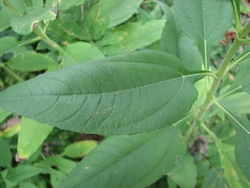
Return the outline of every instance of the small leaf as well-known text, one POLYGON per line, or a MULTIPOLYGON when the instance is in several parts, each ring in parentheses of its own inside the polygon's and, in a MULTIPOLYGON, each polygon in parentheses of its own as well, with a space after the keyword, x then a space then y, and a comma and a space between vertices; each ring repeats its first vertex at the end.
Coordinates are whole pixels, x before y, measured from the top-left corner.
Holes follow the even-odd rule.
POLYGON ((100 18, 102 18, 111 17, 108 28, 111 28, 116 26, 124 22, 130 18, 136 11, 139 6, 143 1, 144 0, 115 0, 117 1, 109 0, 101 0, 100 3, 100 18))
POLYGON ((195 187, 196 183, 197 173, 196 164, 195 166, 194 160, 191 155, 187 153, 186 155, 185 155, 181 158, 179 158, 179 161, 177 161, 176 167, 171 170, 167 175, 172 179, 182 188, 191 188, 195 187))
POLYGON ((51 131, 52 131, 53 127, 49 125, 40 123, 33 120, 22 117, 21 128, 19 133, 17 150, 18 152, 18 157, 21 159, 28 159, 32 154, 36 152, 38 148, 42 145, 43 142, 51 131))
POLYGON ((1 152, 0 159, 0 166, 5 167, 11 167, 12 165, 11 166, 12 157, 11 152, 8 146, 8 145, 2 137, 0 135, 0 154, 1 152))
POLYGON ((59 65, 53 60, 47 56, 45 55, 36 53, 32 51, 27 51, 23 54, 24 56, 19 55, 15 57, 11 58, 11 60, 6 64, 12 69, 14 69, 22 71, 35 71, 47 69, 50 67, 58 67, 59 65))
POLYGON ((39 188, 37 186, 29 182, 22 182, 22 184, 18 187, 21 188, 39 188))
POLYGON ((187 70, 177 58, 171 55, 155 51, 142 51, 119 56, 94 60, 83 64, 67 67, 63 69, 49 73, 46 73, 28 81, 20 83, 0 93, 0 108, 12 111, 23 116, 64 129, 73 131, 100 134, 132 134, 146 132, 161 128, 164 126, 173 124, 182 118, 190 109, 197 97, 197 92, 193 85, 195 79, 203 77, 203 73, 194 73, 187 70))
POLYGON ((10 169, 8 172, 7 177, 10 181, 17 182, 28 179, 41 173, 47 173, 44 170, 38 167, 26 164, 24 165, 19 165, 15 168, 10 169))
POLYGON ((160 39, 164 25, 165 25, 165 20, 154 20, 152 21, 145 23, 147 24, 142 25, 139 23, 129 23, 121 26, 115 29, 113 33, 115 34, 117 32, 122 33, 120 32, 126 33, 126 36, 116 43, 108 46, 105 46, 103 49, 104 52, 109 55, 115 55, 133 51, 137 49, 139 49, 152 43, 159 39, 160 39), (147 40, 144 39, 146 38, 147 40))
POLYGON ((65 49, 66 55, 65 53, 62 57, 63 65, 66 66, 85 62, 91 60, 99 58, 104 56, 100 50, 98 48, 94 47, 88 43, 80 42, 75 42, 77 43, 69 44, 65 49))
POLYGON ((77 165, 75 169, 57 186, 61 188, 86 187, 105 187, 126 188, 145 187, 154 182, 174 167, 177 158, 183 155, 185 151, 185 147, 181 142, 179 135, 179 129, 176 125, 172 127, 143 134, 128 136, 116 136, 110 137, 105 140, 79 163, 77 165))
POLYGON ((45 24, 46 23, 56 18, 56 14, 53 12, 53 8, 49 7, 43 7, 45 8, 39 7, 30 7, 32 8, 28 8, 28 12, 26 15, 22 16, 16 16, 10 19, 10 24, 13 30, 19 34, 24 35, 26 35, 32 32, 33 30, 33 25, 38 23, 42 20, 45 24))
POLYGON ((20 124, 19 124, 12 126, 8 127, 1 132, 0 130, 0 136, 7 138, 7 137, 11 137, 18 133, 20 129, 20 124))
POLYGON ((38 163, 38 165, 45 168, 55 166, 62 172, 66 174, 70 173, 74 167, 75 167, 77 163, 68 159, 63 158, 59 156, 55 156, 53 157, 49 157, 42 161, 38 163))
POLYGON ((62 155, 66 155, 67 157, 74 158, 82 157, 86 155, 93 149, 97 146, 98 142, 94 140, 84 140, 86 141, 82 141, 71 144, 66 147, 62 154, 62 155))
POLYGON ((19 54, 21 54, 22 55, 25 51, 25 47, 19 46, 19 40, 18 42, 17 38, 9 36, 7 36, 0 39, 0 56, 1 56, 5 53, 12 52, 15 56, 19 54))
POLYGON ((232 7, 230 1, 226 0, 202 0, 198 1, 194 0, 175 0, 174 5, 175 15, 179 24, 179 25, 184 32, 194 43, 198 45, 202 58, 203 56, 204 65, 208 70, 208 64, 210 60, 211 51, 214 45, 216 45, 226 32, 231 24, 232 16, 233 15, 232 11, 232 7))
POLYGON ((4 121, 8 116, 12 114, 11 112, 0 109, 0 123, 4 121))

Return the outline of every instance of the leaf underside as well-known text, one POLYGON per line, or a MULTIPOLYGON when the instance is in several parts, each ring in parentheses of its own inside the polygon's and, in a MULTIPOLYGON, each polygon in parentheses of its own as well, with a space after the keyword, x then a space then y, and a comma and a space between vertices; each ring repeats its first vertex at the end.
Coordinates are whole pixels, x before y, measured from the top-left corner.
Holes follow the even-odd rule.
POLYGON ((195 77, 194 74, 187 70, 176 57, 164 53, 153 51, 141 51, 120 56, 95 60, 79 65, 69 67, 50 73, 46 73, 28 81, 16 85, 0 93, 0 108, 8 110, 20 115, 67 130, 78 132, 92 133, 108 135, 113 134, 133 134, 151 131, 174 123, 183 117, 190 109, 197 97, 197 92, 190 78, 195 77))

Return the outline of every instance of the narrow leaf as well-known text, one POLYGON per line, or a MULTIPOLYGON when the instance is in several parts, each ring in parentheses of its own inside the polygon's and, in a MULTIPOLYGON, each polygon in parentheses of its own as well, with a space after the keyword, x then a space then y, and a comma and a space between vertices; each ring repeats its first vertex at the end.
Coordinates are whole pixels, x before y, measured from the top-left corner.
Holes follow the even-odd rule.
POLYGON ((40 123, 33 120, 22 117, 21 128, 19 133, 17 150, 18 152, 18 157, 21 159, 28 159, 32 154, 36 152, 38 148, 42 145, 43 142, 51 131, 52 131, 53 127, 49 125, 40 123))
POLYGON ((228 29, 231 24, 232 16, 232 7, 230 1, 226 0, 202 0, 198 1, 194 0, 175 0, 174 5, 175 15, 178 21, 181 28, 188 37, 199 46, 200 52, 204 62, 204 66, 208 69, 208 63, 210 59, 211 51, 214 45, 218 43, 228 29))
POLYGON ((194 73, 187 70, 178 59, 171 55, 155 51, 141 51, 120 56, 94 60, 80 65, 72 66, 50 73, 46 73, 28 81, 18 84, 0 93, 0 108, 12 111, 23 116, 64 129, 79 132, 102 134, 131 134, 151 131, 176 122, 186 114, 190 109, 197 97, 197 92, 193 85, 194 77, 195 79, 198 75, 200 79, 204 74, 200 73, 194 73))
POLYGON ((2 137, 0 135, 0 154, 1 152, 0 159, 0 166, 5 167, 9 167, 13 166, 11 164, 12 157, 11 152, 8 146, 8 145, 2 137))
POLYGON ((181 144, 181 140, 179 136, 179 129, 175 126, 163 130, 159 130, 148 133, 138 135, 126 136, 118 136, 110 137, 102 142, 101 144, 82 160, 70 174, 69 176, 62 181, 58 186, 62 188, 93 187, 108 187, 124 188, 131 187, 129 188, 144 187, 152 183, 165 174, 175 166, 176 159, 184 154, 185 150, 185 146, 181 144))

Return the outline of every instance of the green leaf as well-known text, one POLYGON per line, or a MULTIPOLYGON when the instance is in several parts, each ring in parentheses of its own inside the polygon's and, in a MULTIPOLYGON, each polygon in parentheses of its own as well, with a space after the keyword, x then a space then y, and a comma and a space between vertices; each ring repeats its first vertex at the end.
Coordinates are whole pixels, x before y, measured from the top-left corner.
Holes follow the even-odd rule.
POLYGON ((16 124, 18 125, 11 126, 4 129, 4 131, 0 131, 0 136, 4 137, 5 138, 11 137, 18 133, 20 129, 20 124, 16 124))
POLYGON ((164 25, 165 25, 165 20, 155 20, 151 21, 146 23, 147 24, 142 25, 139 23, 129 23, 116 28, 112 34, 114 34, 117 32, 122 33, 120 32, 126 33, 126 36, 117 42, 103 48, 104 53, 108 54, 109 55, 114 55, 121 54, 126 52, 130 52, 143 47, 149 45, 159 39, 160 39, 164 25))
POLYGON ((223 143, 221 142, 217 142, 218 152, 219 150, 221 164, 222 166, 225 170, 225 176, 231 188, 232 187, 249 187, 250 185, 250 184, 246 179, 239 168, 236 164, 234 154, 234 147, 223 143))
POLYGON ((21 159, 28 159, 32 154, 36 152, 38 148, 42 145, 43 141, 47 138, 48 134, 52 131, 53 127, 49 125, 40 123, 33 120, 22 117, 21 128, 19 133, 17 150, 18 152, 18 157, 21 159))
POLYGON ((168 53, 172 54, 181 59, 184 64, 186 68, 194 70, 199 70, 201 69, 202 61, 198 48, 194 45, 190 39, 181 32, 179 27, 176 23, 175 17, 171 9, 165 4, 160 1, 156 1, 161 7, 163 10, 165 14, 167 21, 163 30, 162 35, 160 42, 161 50, 167 53, 168 53), (192 54, 192 56, 189 55, 192 54))
POLYGON ((2 137, 0 135, 0 154, 1 152, 0 159, 0 166, 5 167, 11 167, 12 165, 11 166, 12 157, 11 152, 8 146, 8 145, 2 137))
POLYGON ((12 111, 23 116, 64 129, 79 132, 102 134, 133 134, 151 131, 176 122, 182 118, 190 109, 197 97, 197 92, 193 85, 194 79, 203 77, 205 73, 194 73, 187 70, 177 58, 171 55, 155 51, 140 51, 120 56, 100 59, 91 61, 83 64, 72 66, 50 73, 46 73, 28 81, 20 83, 7 89, 0 93, 0 108, 12 111))
POLYGON ((245 60, 244 61, 240 63, 239 72, 237 73, 234 81, 230 88, 228 89, 228 93, 244 91, 250 94, 250 66, 249 61, 245 60))
POLYGON ((30 178, 37 175, 41 173, 45 173, 46 172, 42 169, 38 167, 26 164, 24 165, 19 165, 15 168, 10 169, 8 172, 7 177, 10 181, 17 182, 30 178))
MULTIPOLYGON (((236 167, 234 166, 235 169, 232 168, 233 162, 229 167, 232 171, 232 177, 236 184, 238 180, 242 185, 244 185, 246 181, 248 185, 249 186, 235 186, 238 187, 249 187, 250 185, 249 180, 250 182, 250 160, 249 162, 250 152, 249 144, 250 142, 249 138, 250 132, 250 121, 245 118, 241 118, 235 115, 230 112, 220 104, 216 103, 226 114, 234 127, 235 128, 237 133, 236 136, 236 143, 235 152, 237 164, 238 164, 241 170, 245 176, 248 180, 249 181, 246 180, 239 170, 237 170, 237 165, 236 167)), ((230 179, 227 180, 230 181, 230 179)))
POLYGON ((0 56, 1 56, 5 53, 12 52, 15 56, 19 54, 21 54, 22 55, 25 51, 25 47, 19 46, 19 40, 18 42, 17 38, 9 36, 7 36, 0 39, 0 56))
POLYGON ((177 161, 176 167, 171 170, 168 174, 168 176, 172 179, 182 188, 191 188, 195 187, 196 184, 197 172, 196 166, 192 157, 188 152, 186 155, 185 155, 177 161))
POLYGON ((107 187, 126 188, 144 187, 154 182, 174 167, 176 159, 184 154, 185 150, 185 146, 181 144, 181 140, 179 136, 180 132, 178 126, 173 126, 166 129, 154 131, 153 132, 129 136, 116 136, 110 137, 105 140, 95 149, 88 154, 81 162, 77 164, 76 168, 57 186, 61 188, 82 187, 107 187))
POLYGON ((6 64, 12 69, 14 69, 22 71, 35 71, 47 69, 50 67, 58 67, 59 65, 53 60, 46 55, 41 54, 33 52, 34 51, 27 51, 23 54, 24 56, 19 55, 15 57, 11 58, 11 60, 6 64))
POLYGON ((62 0, 60 3, 60 9, 62 10, 66 10, 73 6, 77 6, 81 4, 85 4, 83 3, 87 0, 72 0, 70 1, 66 0, 62 0))
POLYGON ((115 27, 116 26, 124 22, 130 18, 136 11, 139 6, 143 1, 144 0, 115 0, 117 1, 109 0, 101 0, 100 3, 100 18, 112 17, 111 18, 108 27, 109 28, 115 27))
POLYGON ((9 20, 14 16, 16 15, 10 10, 10 9, 0 2, 0 8, 1 6, 0 14, 0 18, 3 18, 1 19, 0 20, 0 32, 4 31, 5 30, 10 27, 10 25, 9 20))
POLYGON ((82 157, 86 155, 93 149, 98 145, 98 142, 94 140, 83 140, 85 141, 81 141, 71 144, 68 145, 63 152, 62 155, 66 155, 67 157, 76 158, 82 157))
POLYGON ((91 7, 90 11, 86 13, 86 14, 83 18, 79 18, 79 20, 75 20, 75 19, 68 21, 62 22, 61 26, 64 30, 66 32, 70 35, 78 38, 82 40, 88 40, 86 41, 96 40, 102 37, 105 31, 107 30, 110 17, 100 18, 100 7, 99 3, 91 7))
POLYGON ((0 123, 4 121, 8 116, 12 114, 11 112, 0 109, 0 123))
POLYGON ((66 55, 65 53, 62 57, 63 65, 66 66, 85 62, 91 60, 99 58, 104 56, 101 51, 97 48, 93 46, 88 43, 80 42, 75 42, 77 43, 69 44, 65 49, 66 55))
POLYGON ((48 172, 50 173, 50 178, 51 176, 50 180, 51 184, 53 187, 57 187, 60 182, 67 176, 61 172, 57 170, 52 169, 48 172))
POLYGON ((28 12, 26 15, 22 16, 16 16, 10 19, 10 24, 13 30, 17 33, 22 35, 26 35, 32 32, 36 25, 37 24, 41 21, 42 21, 45 23, 55 19, 56 18, 56 14, 57 13, 53 12, 53 8, 49 7, 43 7, 45 8, 39 7, 30 7, 32 8, 28 8, 28 12))
POLYGON ((208 69, 210 59, 211 51, 214 45, 216 45, 223 36, 228 29, 231 24, 232 16, 232 7, 230 1, 226 0, 202 0, 198 1, 194 0, 175 0, 174 5, 175 15, 178 21, 179 25, 184 32, 191 40, 197 44, 200 50, 201 56, 203 57, 204 65, 208 71, 208 69))
POLYGON ((56 166, 61 172, 66 174, 70 173, 75 166, 76 166, 76 162, 63 158, 59 156, 55 156, 53 157, 49 157, 42 161, 38 163, 38 165, 45 168, 47 167, 51 167, 56 166))
POLYGON ((4 176, 3 178, 2 174, 0 174, 0 187, 2 188, 6 188, 7 187, 5 181, 4 180, 4 176))
POLYGON ((37 188, 37 186, 31 183, 27 182, 22 182, 22 184, 18 187, 21 188, 37 188))

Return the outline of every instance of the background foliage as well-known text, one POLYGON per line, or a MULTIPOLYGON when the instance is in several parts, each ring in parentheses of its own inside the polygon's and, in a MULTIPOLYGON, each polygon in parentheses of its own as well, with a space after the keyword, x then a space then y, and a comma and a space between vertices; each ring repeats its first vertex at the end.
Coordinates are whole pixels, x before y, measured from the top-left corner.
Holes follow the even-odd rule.
POLYGON ((161 0, 148 1, 138 0, 77 0, 71 1, 43 0, 0 0, 0 85, 1 89, 0 96, 0 187, 6 188, 19 187, 61 187, 146 187, 150 188, 177 187, 250 187, 249 128, 250 91, 248 34, 250 30, 248 3, 243 1, 215 0, 161 0))

